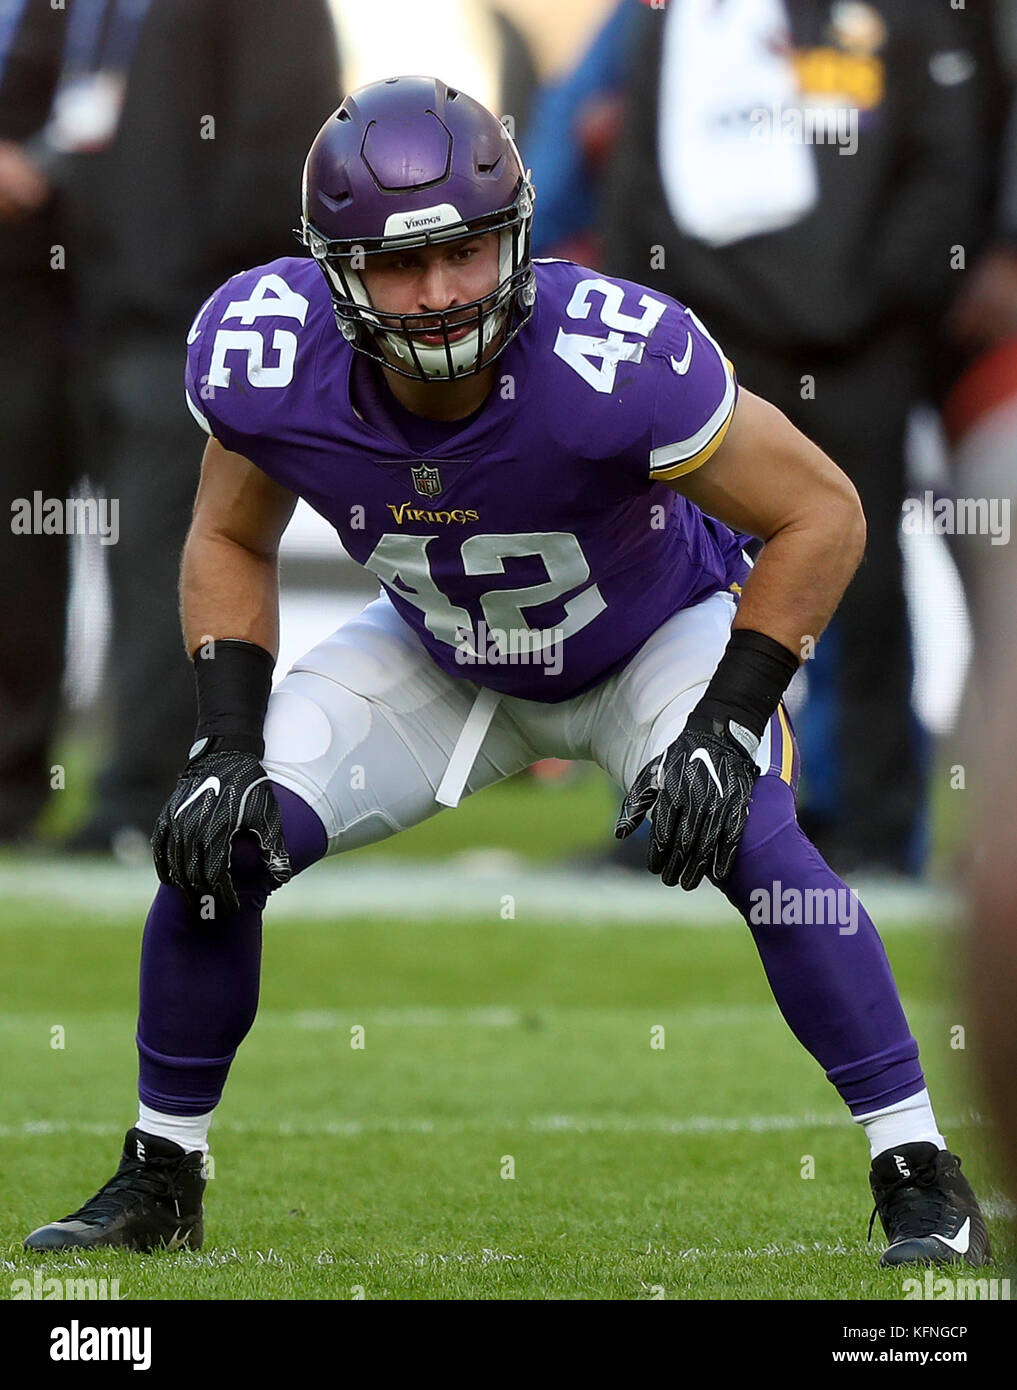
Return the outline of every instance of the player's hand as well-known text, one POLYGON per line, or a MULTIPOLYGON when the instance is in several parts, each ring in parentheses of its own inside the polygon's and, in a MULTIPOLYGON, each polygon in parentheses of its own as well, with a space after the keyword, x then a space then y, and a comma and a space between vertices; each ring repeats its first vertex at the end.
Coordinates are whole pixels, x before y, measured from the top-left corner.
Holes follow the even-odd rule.
POLYGON ((232 839, 243 830, 257 835, 271 876, 277 886, 289 880, 292 872, 283 837, 281 813, 265 770, 255 754, 221 746, 227 739, 209 739, 203 749, 188 762, 173 793, 159 815, 151 841, 159 880, 182 891, 191 909, 197 910, 201 897, 212 897, 215 913, 237 911, 240 905, 229 873, 232 839))
POLYGON ((671 747, 641 770, 624 801, 615 830, 617 838, 627 838, 650 812, 652 827, 648 866, 666 885, 694 889, 707 873, 715 882, 729 875, 748 813, 754 779, 760 774, 747 745, 754 739, 753 753, 759 740, 739 725, 739 738, 721 720, 692 716, 671 747))

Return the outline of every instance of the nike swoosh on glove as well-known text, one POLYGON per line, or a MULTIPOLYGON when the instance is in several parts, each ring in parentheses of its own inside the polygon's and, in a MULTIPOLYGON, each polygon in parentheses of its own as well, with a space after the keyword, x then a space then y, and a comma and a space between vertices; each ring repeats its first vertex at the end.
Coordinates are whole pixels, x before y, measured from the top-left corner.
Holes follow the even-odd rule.
POLYGON ((212 896, 215 912, 237 912, 239 903, 229 871, 232 840, 241 830, 256 834, 275 887, 287 881, 293 876, 283 837, 281 812, 266 772, 255 753, 218 748, 191 758, 180 777, 175 790, 160 813, 151 840, 157 873, 162 883, 179 888, 193 911, 199 909, 201 897, 212 896))
POLYGON ((627 838, 650 812, 652 827, 648 866, 666 885, 694 889, 707 873, 716 883, 729 875, 747 817, 754 782, 760 771, 751 757, 760 741, 751 731, 729 720, 691 716, 679 737, 658 757, 641 770, 625 797, 615 829, 616 838, 627 838))

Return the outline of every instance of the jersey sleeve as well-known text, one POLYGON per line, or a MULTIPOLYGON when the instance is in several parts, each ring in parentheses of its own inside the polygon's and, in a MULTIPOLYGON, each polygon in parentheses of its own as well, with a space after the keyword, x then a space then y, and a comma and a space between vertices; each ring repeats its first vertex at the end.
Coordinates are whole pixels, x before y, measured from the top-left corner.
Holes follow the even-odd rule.
POLYGON ((214 393, 208 389, 208 347, 206 329, 216 321, 215 306, 224 287, 220 287, 200 308, 187 335, 187 349, 185 371, 185 402, 196 422, 205 433, 211 436, 215 434, 211 409, 214 393))
POLYGON ((738 389, 734 368, 699 318, 686 307, 675 325, 668 350, 654 357, 657 370, 648 465, 650 481, 671 481, 690 473, 705 464, 722 442, 729 427, 736 405, 738 389))
POLYGON ((230 450, 250 457, 249 450, 274 437, 285 424, 298 356, 302 371, 309 368, 324 300, 331 306, 324 280, 312 259, 288 257, 233 275, 201 306, 188 334, 185 385, 187 405, 199 426, 230 450), (314 291, 319 299, 311 327, 307 327, 314 291))

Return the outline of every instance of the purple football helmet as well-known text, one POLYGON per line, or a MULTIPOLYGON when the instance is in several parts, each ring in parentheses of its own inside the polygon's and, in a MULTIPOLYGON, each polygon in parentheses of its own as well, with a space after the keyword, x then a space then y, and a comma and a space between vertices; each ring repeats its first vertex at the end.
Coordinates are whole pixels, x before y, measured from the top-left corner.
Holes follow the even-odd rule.
POLYGON ((310 148, 303 171, 301 240, 308 246, 329 283, 337 324, 352 346, 404 376, 426 380, 472 376, 498 357, 531 316, 536 292, 530 250, 534 190, 517 148, 503 124, 478 101, 432 77, 402 76, 368 84, 351 93, 323 125, 310 148), (438 314, 377 314, 359 272, 371 255, 471 238, 488 231, 499 232, 499 282, 493 293, 438 314), (442 344, 430 346, 420 341, 421 331, 442 336, 442 344))

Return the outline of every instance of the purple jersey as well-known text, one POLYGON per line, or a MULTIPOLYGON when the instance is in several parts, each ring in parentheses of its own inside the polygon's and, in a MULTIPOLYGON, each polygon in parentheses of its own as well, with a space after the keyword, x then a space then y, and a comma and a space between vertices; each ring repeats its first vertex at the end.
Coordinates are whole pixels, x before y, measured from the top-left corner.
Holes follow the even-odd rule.
POLYGON ((334 527, 351 556, 377 576, 396 608, 443 670, 509 695, 552 703, 579 694, 616 671, 667 617, 744 578, 743 538, 664 485, 703 464, 723 438, 735 407, 737 388, 732 368, 696 316, 671 298, 566 261, 536 261, 537 297, 532 318, 495 365, 495 386, 482 408, 430 449, 411 447, 392 416, 364 418, 351 400, 352 349, 337 329, 327 286, 313 259, 285 258, 231 278, 202 308, 188 337, 187 398, 195 417, 215 438, 304 500, 334 527))

